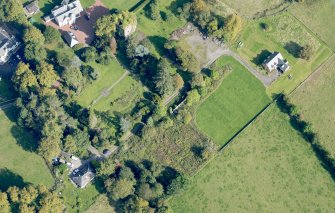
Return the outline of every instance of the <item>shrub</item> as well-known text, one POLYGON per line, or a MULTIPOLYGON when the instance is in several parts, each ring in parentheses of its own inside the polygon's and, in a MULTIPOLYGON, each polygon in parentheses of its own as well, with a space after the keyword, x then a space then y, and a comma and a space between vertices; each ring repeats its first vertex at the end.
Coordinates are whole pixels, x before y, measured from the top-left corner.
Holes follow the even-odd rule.
POLYGON ((303 47, 300 52, 299 57, 300 55, 300 58, 307 60, 309 60, 314 53, 314 51, 312 47, 313 46, 306 44, 308 45, 303 46, 303 47))
POLYGON ((97 52, 95 48, 93 47, 86 47, 81 54, 82 61, 83 59, 86 62, 90 62, 95 61, 97 56, 97 52))
POLYGON ((61 35, 59 31, 56 29, 50 26, 47 26, 43 33, 44 37, 45 37, 45 41, 48 43, 54 43, 60 40, 61 35))

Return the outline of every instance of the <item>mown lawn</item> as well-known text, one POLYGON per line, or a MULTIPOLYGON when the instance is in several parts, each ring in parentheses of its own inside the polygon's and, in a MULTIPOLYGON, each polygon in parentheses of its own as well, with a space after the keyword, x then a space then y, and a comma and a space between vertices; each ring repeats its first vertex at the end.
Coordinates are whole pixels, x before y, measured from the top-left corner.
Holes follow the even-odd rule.
POLYGON ((21 187, 27 183, 42 184, 48 187, 51 187, 54 181, 43 159, 32 151, 36 149, 37 140, 24 130, 13 122, 16 113, 15 109, 11 108, 0 112, 0 122, 1 126, 0 131, 0 189, 6 190, 7 187, 11 185, 17 185, 21 187))
POLYGON ((229 64, 233 67, 233 71, 225 78, 217 90, 207 99, 199 107, 196 113, 196 122, 198 127, 218 144, 223 145, 236 133, 270 102, 270 99, 265 92, 265 88, 260 81, 253 76, 253 75, 234 59, 230 57, 222 57, 216 62, 218 66, 223 66, 229 64))
POLYGON ((269 18, 246 22, 245 27, 240 39, 244 44, 242 48, 237 49, 238 53, 256 67, 261 65, 269 52, 279 51, 287 60, 292 68, 275 81, 268 89, 268 94, 273 95, 271 94, 282 92, 290 92, 321 64, 332 54, 332 51, 319 40, 315 37, 298 21, 288 13, 269 18), (314 49, 314 53, 309 61, 303 60, 298 58, 298 48, 307 44, 311 45, 314 49), (267 32, 260 27, 261 22, 269 25, 269 29, 267 32), (291 75, 291 80, 287 77, 291 75))
POLYGON ((292 128, 287 115, 280 112, 276 105, 272 105, 243 132, 232 143, 224 152, 219 155, 194 177, 190 189, 183 194, 172 198, 169 203, 175 213, 188 212, 333 212, 335 207, 335 184, 330 175, 321 165, 308 143, 292 128))
POLYGON ((299 110, 302 114, 303 118, 312 124, 312 126, 319 135, 321 145, 330 152, 332 157, 335 158, 335 107, 334 109, 335 101, 335 56, 333 56, 325 66, 318 72, 314 74, 297 90, 293 93, 291 97, 294 104, 298 106, 299 110))
POLYGON ((99 78, 91 84, 87 85, 80 95, 77 99, 79 103, 80 104, 86 107, 90 105, 94 99, 95 100, 98 97, 104 89, 106 89, 119 79, 125 71, 121 65, 120 65, 114 58, 108 66, 95 63, 88 63, 97 70, 99 74, 99 78))
POLYGON ((295 5, 290 8, 290 12, 302 22, 310 29, 319 37, 324 41, 335 51, 335 42, 334 38, 335 32, 334 24, 335 16, 335 4, 334 0, 317 0, 319 1, 311 0, 306 0, 303 2, 295 5))
POLYGON ((111 9, 128 10, 137 4, 140 0, 102 0, 103 4, 109 8, 111 9))

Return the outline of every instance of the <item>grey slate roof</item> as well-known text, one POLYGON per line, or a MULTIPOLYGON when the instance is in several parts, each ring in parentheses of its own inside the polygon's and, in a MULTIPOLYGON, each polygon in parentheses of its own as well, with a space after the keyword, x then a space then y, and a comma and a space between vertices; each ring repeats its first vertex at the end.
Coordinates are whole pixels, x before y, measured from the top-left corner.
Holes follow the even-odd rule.
POLYGON ((70 177, 73 182, 74 183, 76 184, 78 188, 84 188, 88 183, 94 179, 95 175, 94 168, 93 170, 92 166, 88 163, 79 168, 78 167, 79 171, 75 173, 73 172, 70 177))
POLYGON ((34 1, 30 3, 24 7, 24 11, 27 16, 30 16, 38 12, 39 12, 39 8, 38 3, 37 1, 34 1))

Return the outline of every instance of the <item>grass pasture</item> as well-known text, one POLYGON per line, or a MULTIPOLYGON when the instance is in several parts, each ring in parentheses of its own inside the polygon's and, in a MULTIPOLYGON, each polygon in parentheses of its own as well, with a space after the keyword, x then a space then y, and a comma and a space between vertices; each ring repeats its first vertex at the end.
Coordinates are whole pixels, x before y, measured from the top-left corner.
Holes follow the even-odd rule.
POLYGON ((221 0, 219 1, 227 5, 232 8, 241 15, 250 18, 254 17, 255 15, 262 14, 263 12, 275 10, 287 5, 287 1, 283 0, 221 0))
POLYGON ((34 138, 23 129, 15 124, 12 120, 14 119, 16 113, 14 109, 10 108, 0 112, 0 125, 1 123, 0 133, 0 189, 4 190, 11 185, 17 185, 21 187, 28 183, 37 184, 42 184, 48 187, 51 187, 53 183, 53 179, 43 159, 32 151, 36 148, 36 139, 34 138))
POLYGON ((285 13, 280 15, 268 18, 247 22, 240 39, 244 44, 242 48, 237 49, 237 52, 255 66, 260 66, 263 61, 270 52, 277 51, 281 53, 289 62, 291 69, 275 81, 268 89, 268 93, 270 94, 282 92, 290 92, 331 55, 332 51, 310 33, 311 32, 298 21, 288 13, 285 13), (309 61, 303 60, 298 58, 299 49, 306 44, 313 46, 314 54, 309 61), (263 22, 269 25, 269 30, 267 31, 263 30, 260 26, 263 22), (293 77, 291 79, 287 78, 289 74, 293 77))
POLYGON ((323 147, 330 153, 333 158, 335 158, 335 112, 334 108, 335 100, 335 56, 333 56, 325 66, 319 71, 312 76, 298 89, 290 96, 294 104, 298 106, 299 110, 302 114, 303 118, 312 124, 313 127, 318 134, 320 138, 320 142, 323 147))
POLYGON ((335 16, 335 0, 317 0, 319 1, 311 0, 306 0, 302 3, 296 4, 289 9, 290 13, 292 14, 302 22, 327 44, 335 52, 335 42, 334 38, 335 32, 334 24, 335 16))
POLYGON ((125 10, 129 10, 130 9, 142 0, 102 0, 103 4, 107 7, 111 9, 125 10))
POLYGON ((248 70, 231 57, 222 57, 216 62, 216 66, 222 66, 229 64, 233 67, 233 71, 225 78, 217 90, 200 105, 196 113, 196 120, 197 126, 219 145, 223 145, 236 133, 270 102, 270 99, 265 92, 265 88, 260 81, 253 76, 248 70))
POLYGON ((309 212, 333 212, 335 207, 334 201, 335 197, 335 185, 329 173, 323 168, 309 145, 292 127, 286 114, 281 113, 277 106, 272 105, 259 117, 221 153, 193 178, 190 189, 183 194, 172 198, 169 203, 175 213, 188 212, 309 212))

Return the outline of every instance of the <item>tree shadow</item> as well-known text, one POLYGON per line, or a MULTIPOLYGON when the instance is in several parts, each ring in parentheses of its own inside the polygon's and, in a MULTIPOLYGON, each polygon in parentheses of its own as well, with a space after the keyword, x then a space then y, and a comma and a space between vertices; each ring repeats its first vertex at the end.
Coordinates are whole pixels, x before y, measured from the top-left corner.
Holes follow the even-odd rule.
POLYGON ((293 41, 289 41, 291 42, 286 43, 284 47, 288 52, 296 58, 299 58, 299 55, 303 47, 297 43, 293 41))
POLYGON ((16 139, 16 143, 22 147, 25 151, 34 152, 35 152, 38 147, 38 144, 34 142, 38 140, 34 140, 32 136, 28 136, 24 129, 18 126, 14 125, 11 129, 11 135, 16 139))
POLYGON ((44 6, 40 8, 40 11, 45 15, 46 15, 50 14, 52 9, 56 6, 61 4, 62 0, 54 0, 52 1, 47 1, 44 5, 44 6))
MULTIPOLYGON (((32 152, 36 151, 36 150, 38 146, 37 141, 31 133, 22 127, 17 125, 18 124, 15 124, 10 127, 10 133, 16 141, 16 143, 20 146, 26 151, 32 152)), ((18 109, 14 107, 10 107, 8 108, 3 110, 6 116, 11 122, 16 123, 18 119, 18 112, 17 114, 18 109)))
POLYGON ((22 188, 28 184, 29 183, 24 182, 23 178, 19 175, 13 172, 7 168, 6 167, 4 168, 0 168, 0 190, 2 191, 6 191, 9 187, 14 186, 18 186, 16 187, 22 188))
POLYGON ((165 50, 164 46, 167 41, 167 39, 161 36, 156 36, 157 35, 153 36, 148 36, 148 38, 153 45, 154 45, 155 49, 160 55, 164 55, 166 54, 166 50, 165 50))
POLYGON ((271 52, 267 50, 262 50, 259 54, 255 55, 257 56, 253 58, 252 61, 252 62, 258 66, 262 65, 264 61, 264 59, 265 61, 267 57, 271 55, 271 52))

